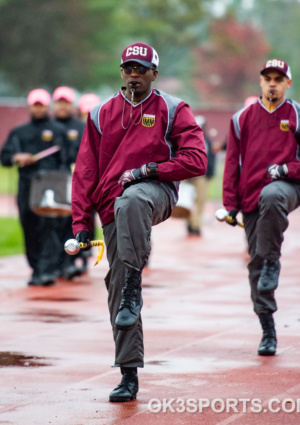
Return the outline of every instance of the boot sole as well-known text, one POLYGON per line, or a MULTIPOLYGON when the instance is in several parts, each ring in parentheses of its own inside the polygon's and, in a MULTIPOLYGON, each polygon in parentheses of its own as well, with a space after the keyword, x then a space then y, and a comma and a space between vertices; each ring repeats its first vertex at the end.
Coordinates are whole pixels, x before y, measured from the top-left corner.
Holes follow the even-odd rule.
POLYGON ((128 326, 122 326, 115 323, 115 327, 119 330, 128 331, 134 329, 137 325, 138 321, 136 322, 132 325, 128 326))
POLYGON ((265 351, 258 351, 258 355, 265 356, 273 356, 276 354, 276 350, 275 352, 265 351))
POLYGON ((135 394, 130 397, 109 397, 109 401, 112 402, 128 402, 134 400, 136 400, 136 394, 135 394))
POLYGON ((63 274, 62 273, 61 278, 67 280, 71 280, 76 277, 81 276, 83 273, 80 271, 76 271, 76 272, 68 274, 66 273, 67 274, 63 274))
POLYGON ((28 282, 28 286, 42 287, 53 286, 55 284, 55 280, 48 280, 50 281, 40 282, 31 282, 33 281, 28 282))

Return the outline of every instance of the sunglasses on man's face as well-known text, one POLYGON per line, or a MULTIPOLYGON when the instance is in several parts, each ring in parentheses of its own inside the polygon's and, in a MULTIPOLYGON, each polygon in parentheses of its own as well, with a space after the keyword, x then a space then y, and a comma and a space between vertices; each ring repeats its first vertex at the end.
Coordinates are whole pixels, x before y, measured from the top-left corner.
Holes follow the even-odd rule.
POLYGON ((123 69, 125 74, 130 75, 133 71, 134 70, 139 74, 141 75, 145 75, 149 69, 153 69, 154 68, 149 68, 142 66, 143 65, 137 66, 126 65, 121 68, 123 69))

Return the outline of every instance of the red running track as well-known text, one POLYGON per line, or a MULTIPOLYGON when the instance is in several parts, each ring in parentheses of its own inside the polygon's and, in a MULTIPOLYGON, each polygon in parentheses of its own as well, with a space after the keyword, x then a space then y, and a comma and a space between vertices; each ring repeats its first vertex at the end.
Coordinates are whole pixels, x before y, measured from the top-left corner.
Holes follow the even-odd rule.
POLYGON ((273 357, 261 357, 256 354, 261 335, 261 329, 250 302, 245 259, 245 242, 243 230, 214 220, 214 211, 222 205, 209 203, 206 208, 202 239, 187 238, 183 220, 171 219, 153 229, 150 269, 143 276, 143 319, 145 334, 145 368, 139 371, 140 390, 137 400, 129 403, 108 403, 108 394, 120 381, 119 369, 111 368, 114 360, 114 350, 107 306, 104 279, 108 266, 105 258, 96 268, 91 267, 95 258, 91 260, 89 274, 72 282, 61 280, 52 288, 34 288, 25 286, 30 273, 23 256, 0 258, 1 323, 0 382, 0 424, 15 425, 71 425, 202 424, 209 425, 300 424, 300 314, 299 307, 300 209, 291 214, 283 248, 281 279, 277 294, 279 309, 275 316, 279 344, 277 355, 273 357))

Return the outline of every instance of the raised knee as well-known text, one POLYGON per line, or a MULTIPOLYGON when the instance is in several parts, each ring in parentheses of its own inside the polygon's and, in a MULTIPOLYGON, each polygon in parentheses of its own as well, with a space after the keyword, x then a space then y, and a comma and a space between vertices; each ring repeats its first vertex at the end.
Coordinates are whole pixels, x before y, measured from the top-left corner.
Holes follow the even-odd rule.
POLYGON ((127 189, 123 194, 121 198, 118 198, 118 201, 116 201, 116 208, 123 211, 128 213, 130 211, 136 211, 141 208, 145 209, 150 200, 145 197, 145 194, 142 189, 138 187, 138 184, 127 189))
POLYGON ((271 184, 269 185, 268 185, 263 188, 259 198, 259 205, 262 206, 271 207, 284 204, 285 202, 285 198, 281 190, 276 186, 276 187, 271 184))

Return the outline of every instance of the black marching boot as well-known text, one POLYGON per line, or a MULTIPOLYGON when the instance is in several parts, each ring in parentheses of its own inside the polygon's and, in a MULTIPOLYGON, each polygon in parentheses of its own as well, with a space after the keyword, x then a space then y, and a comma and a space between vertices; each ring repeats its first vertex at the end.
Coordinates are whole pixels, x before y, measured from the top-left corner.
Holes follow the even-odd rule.
POLYGON ((142 303, 141 288, 141 271, 128 271, 127 269, 125 281, 124 285, 122 289, 122 297, 119 309, 115 321, 115 325, 117 329, 126 331, 134 328, 138 324, 139 317, 143 302, 142 303))
POLYGON ((280 269, 281 265, 279 259, 275 259, 277 260, 264 260, 264 264, 261 272, 257 287, 259 293, 268 293, 273 291, 277 288, 278 284, 280 269))
POLYGON ((138 382, 138 376, 136 367, 121 367, 122 379, 119 385, 110 393, 109 398, 109 402, 127 402, 136 399, 136 395, 139 389, 138 382))
POLYGON ((276 351, 277 343, 275 325, 273 317, 271 313, 267 314, 263 313, 259 315, 259 319, 263 330, 263 336, 258 349, 258 355, 270 356, 275 355, 276 351))

